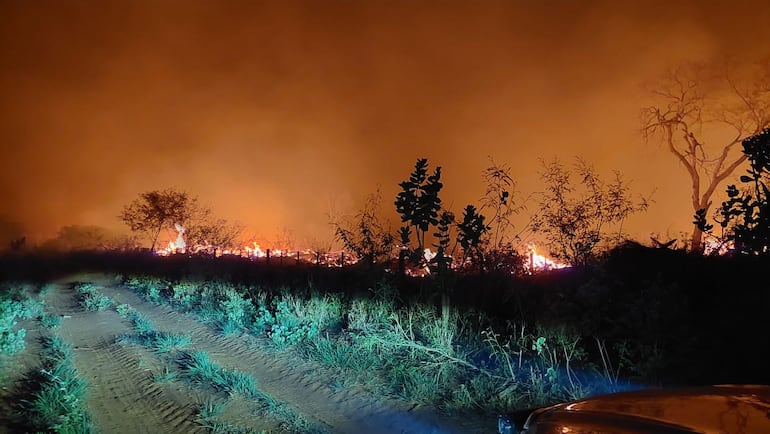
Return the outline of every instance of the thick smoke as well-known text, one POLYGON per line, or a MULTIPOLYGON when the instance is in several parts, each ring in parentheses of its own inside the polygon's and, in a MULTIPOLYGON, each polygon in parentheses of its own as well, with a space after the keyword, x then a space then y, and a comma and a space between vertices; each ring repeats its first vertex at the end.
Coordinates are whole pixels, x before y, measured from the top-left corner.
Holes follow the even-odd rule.
POLYGON ((640 87, 667 66, 683 61, 754 55, 768 39, 769 11, 760 2, 662 1, 637 2, 518 1, 482 2, 335 1, 331 2, 171 1, 152 2, 8 1, 0 3, 0 147, 0 199, 5 220, 24 224, 27 233, 42 238, 69 224, 96 224, 118 229, 120 208, 142 191, 175 186, 197 195, 223 217, 243 222, 249 233, 269 235, 285 227, 294 230, 298 239, 329 238, 328 213, 353 212, 364 196, 381 184, 388 212, 397 187, 419 156, 445 167, 445 202, 457 212, 484 194, 480 174, 490 156, 510 164, 524 194, 538 189, 537 158, 582 156, 604 170, 619 168, 641 194, 655 190, 656 205, 627 224, 633 234, 685 230, 690 220, 686 174, 660 147, 644 144, 639 134, 638 110, 645 102, 640 87))

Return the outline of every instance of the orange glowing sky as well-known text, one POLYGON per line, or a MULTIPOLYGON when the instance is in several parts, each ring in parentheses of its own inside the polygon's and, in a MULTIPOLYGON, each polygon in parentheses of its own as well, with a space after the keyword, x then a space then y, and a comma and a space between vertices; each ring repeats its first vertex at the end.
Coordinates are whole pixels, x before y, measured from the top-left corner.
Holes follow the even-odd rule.
POLYGON ((444 166, 444 202, 458 212, 468 203, 477 203, 483 191, 480 174, 489 156, 511 165, 522 192, 538 191, 537 158, 582 156, 606 173, 613 168, 621 170, 637 192, 654 195, 655 202, 646 214, 631 218, 626 227, 641 238, 652 232, 675 234, 691 222, 688 181, 682 168, 660 146, 645 145, 639 133, 639 110, 646 102, 640 84, 655 78, 664 67, 684 61, 760 55, 770 39, 770 10, 764 1, 489 1, 201 1, 1 0, 0 9, 0 224, 21 223, 32 238, 51 236, 61 225, 90 224, 121 229, 117 216, 122 206, 144 190, 174 187, 196 194, 221 216, 244 223, 250 233, 265 234, 286 226, 300 238, 330 238, 327 212, 353 212, 366 194, 381 185, 389 211, 400 181, 406 178, 418 156, 444 166))

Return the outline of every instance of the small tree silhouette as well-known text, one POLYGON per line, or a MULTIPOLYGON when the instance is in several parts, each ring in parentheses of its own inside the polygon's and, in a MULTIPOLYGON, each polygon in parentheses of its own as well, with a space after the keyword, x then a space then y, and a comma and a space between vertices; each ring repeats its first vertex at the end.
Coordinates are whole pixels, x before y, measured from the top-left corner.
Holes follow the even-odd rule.
POLYGON ((480 268, 483 266, 483 253, 481 249, 482 237, 490 230, 489 226, 485 224, 485 217, 476 211, 475 206, 468 204, 463 212, 463 220, 457 224, 458 232, 457 237, 457 241, 463 249, 463 255, 461 263, 464 264, 469 257, 473 264, 480 268))
POLYGON ((398 193, 395 202, 396 210, 401 216, 401 221, 406 224, 400 231, 402 243, 408 247, 410 243, 410 226, 414 228, 418 246, 412 253, 415 258, 421 256, 425 246, 425 236, 431 226, 439 225, 438 214, 441 207, 441 200, 438 195, 444 184, 440 183, 441 167, 437 167, 432 175, 428 175, 428 159, 422 158, 417 160, 414 171, 410 175, 409 180, 399 183, 402 191, 398 193))
POLYGON ((723 229, 731 233, 730 237, 734 242, 736 252, 741 253, 757 254, 768 253, 770 249, 770 190, 768 186, 768 178, 770 174, 770 127, 758 134, 747 138, 742 141, 743 152, 751 165, 747 171, 748 175, 742 175, 739 180, 747 186, 742 192, 734 185, 728 185, 727 190, 728 200, 722 203, 717 220, 723 229))

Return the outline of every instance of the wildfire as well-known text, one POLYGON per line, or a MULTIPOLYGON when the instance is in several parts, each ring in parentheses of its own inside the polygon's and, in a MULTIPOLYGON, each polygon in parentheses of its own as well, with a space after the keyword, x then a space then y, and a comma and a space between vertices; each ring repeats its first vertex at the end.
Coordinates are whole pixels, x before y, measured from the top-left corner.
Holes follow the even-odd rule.
POLYGON ((708 255, 724 255, 729 253, 734 247, 733 241, 728 241, 726 242, 717 240, 715 239, 707 238, 703 240, 704 246, 704 253, 708 255))
POLYGON ((243 247, 247 257, 264 257, 265 255, 260 246, 260 245, 255 242, 253 242, 253 247, 247 246, 243 247))
POLYGON ((533 244, 529 244, 529 263, 527 268, 530 275, 538 271, 541 271, 557 269, 568 268, 569 264, 559 263, 536 252, 536 248, 533 244))
MULTIPOLYGON (((166 247, 157 249, 155 253, 160 256, 182 253, 196 254, 205 253, 217 256, 230 255, 255 259, 264 258, 268 260, 275 259, 283 263, 284 260, 324 265, 330 267, 339 267, 356 264, 359 260, 355 256, 343 251, 316 252, 310 249, 291 251, 284 249, 264 249, 256 242, 234 249, 225 249, 209 245, 203 245, 187 246, 183 238, 184 228, 177 226, 178 235, 176 241, 169 241, 166 247)), ((534 245, 529 245, 529 263, 527 269, 530 274, 539 271, 557 269, 568 267, 568 265, 557 262, 537 252, 534 245)), ((429 264, 433 263, 438 253, 433 251, 429 248, 424 248, 422 257, 424 261, 420 267, 415 269, 407 268, 406 273, 411 276, 423 277, 431 275, 429 264)), ((454 269, 459 266, 451 256, 446 256, 448 265, 454 269)))

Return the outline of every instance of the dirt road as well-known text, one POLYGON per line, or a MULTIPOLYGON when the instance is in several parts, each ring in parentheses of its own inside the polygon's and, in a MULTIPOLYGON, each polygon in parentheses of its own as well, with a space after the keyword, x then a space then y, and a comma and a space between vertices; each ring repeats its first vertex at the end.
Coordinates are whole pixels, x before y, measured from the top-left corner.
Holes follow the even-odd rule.
MULTIPOLYGON (((129 323, 112 309, 99 312, 86 311, 79 303, 71 284, 75 281, 88 281, 96 283, 99 292, 120 304, 127 304, 152 321, 158 331, 192 335, 191 350, 205 350, 217 364, 229 370, 236 370, 250 375, 256 379, 259 389, 285 404, 306 419, 316 431, 334 433, 400 434, 404 433, 437 434, 494 432, 495 421, 448 418, 428 409, 415 408, 403 402, 376 397, 361 389, 341 389, 331 386, 335 381, 323 368, 289 354, 261 351, 256 344, 256 338, 246 335, 224 337, 190 315, 174 311, 169 307, 148 303, 106 276, 89 275, 60 280, 45 299, 48 313, 63 316, 62 325, 55 332, 73 347, 75 365, 81 375, 89 384, 87 407, 99 432, 106 433, 183 433, 210 432, 200 426, 198 412, 206 401, 228 399, 205 387, 191 386, 182 380, 158 381, 158 375, 169 365, 167 359, 140 346, 116 343, 116 336, 133 333, 129 323)), ((228 423, 246 431, 288 432, 274 416, 258 411, 257 405, 247 400, 231 397, 221 417, 228 423)))

